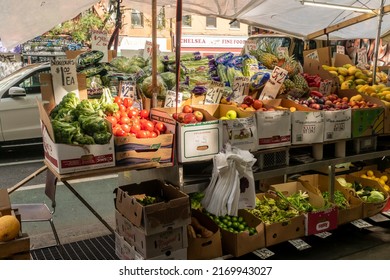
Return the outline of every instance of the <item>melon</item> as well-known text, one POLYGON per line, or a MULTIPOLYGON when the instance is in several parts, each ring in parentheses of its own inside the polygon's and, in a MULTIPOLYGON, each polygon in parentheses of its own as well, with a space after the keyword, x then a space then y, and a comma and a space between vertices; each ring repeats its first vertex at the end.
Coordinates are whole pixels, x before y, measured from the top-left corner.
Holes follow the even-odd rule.
POLYGON ((10 241, 18 236, 20 229, 20 223, 18 219, 15 216, 11 215, 5 215, 0 217, 0 242, 10 241))

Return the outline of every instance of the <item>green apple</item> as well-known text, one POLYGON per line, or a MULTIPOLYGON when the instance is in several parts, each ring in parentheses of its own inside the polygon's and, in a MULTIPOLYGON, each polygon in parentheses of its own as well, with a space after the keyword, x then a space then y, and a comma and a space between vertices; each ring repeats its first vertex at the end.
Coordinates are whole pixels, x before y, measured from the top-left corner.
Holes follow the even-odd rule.
POLYGON ((221 119, 219 120, 229 120, 229 118, 225 116, 223 116, 219 118, 221 119))
POLYGON ((232 120, 237 118, 237 112, 234 110, 229 110, 228 112, 227 110, 226 116, 227 118, 232 120))

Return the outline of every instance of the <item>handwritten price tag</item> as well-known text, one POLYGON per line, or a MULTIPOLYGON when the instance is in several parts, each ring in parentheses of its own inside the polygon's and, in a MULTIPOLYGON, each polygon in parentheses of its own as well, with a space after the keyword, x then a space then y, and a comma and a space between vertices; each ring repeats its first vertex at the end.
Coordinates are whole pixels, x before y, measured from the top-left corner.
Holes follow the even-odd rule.
POLYGON ((168 90, 170 91, 167 91, 165 100, 164 107, 170 108, 174 107, 178 107, 181 105, 182 101, 182 93, 180 92, 178 92, 178 100, 176 100, 176 92, 174 91, 168 90))
POLYGON ((357 54, 357 60, 358 64, 363 64, 363 65, 367 64, 367 49, 365 48, 360 48, 362 49, 358 49, 357 54))
POLYGON ((336 53, 341 54, 345 54, 345 47, 340 45, 337 45, 336 49, 336 53))
POLYGON ((254 254, 264 260, 265 259, 266 259, 276 254, 270 250, 266 248, 261 248, 263 249, 259 249, 252 252, 254 254))
POLYGON ((288 74, 288 71, 280 67, 276 66, 272 72, 270 78, 265 85, 263 90, 262 91, 260 96, 259 99, 274 99, 277 95, 281 86, 286 78, 288 74))
POLYGON ((249 89, 250 78, 248 77, 235 77, 234 80, 232 88, 233 93, 232 96, 231 100, 237 102, 238 102, 243 95, 247 95, 247 93, 249 89))
POLYGON ((301 251, 312 247, 307 243, 301 239, 295 239, 293 240, 292 240, 287 241, 291 244, 297 249, 301 251))
POLYGON ((283 58, 284 57, 288 54, 288 49, 287 47, 283 47, 279 46, 278 48, 277 46, 277 54, 279 59, 283 58))
POLYGON ((136 99, 135 83, 132 81, 120 81, 119 86, 119 90, 118 95, 122 97, 128 97, 134 100, 136 99))
POLYGON ((319 56, 317 50, 314 51, 306 55, 307 58, 313 59, 319 61, 319 56))
POLYGON ((316 236, 324 239, 332 235, 330 232, 325 232, 327 231, 315 234, 316 236))
POLYGON ((109 37, 107 33, 103 31, 92 30, 91 41, 91 46, 92 50, 96 50, 101 51, 105 54, 104 55, 101 61, 102 62, 108 62, 108 49, 109 37))
POLYGON ((361 219, 357 219, 359 220, 352 221, 351 224, 352 224, 358 228, 363 228, 372 227, 372 224, 370 224, 367 222, 361 219))
POLYGON ((253 40, 247 40, 246 42, 245 40, 244 49, 246 52, 247 54, 250 51, 256 50, 257 48, 257 43, 253 40))
POLYGON ((214 81, 212 81, 209 86, 206 93, 204 104, 216 104, 220 103, 224 90, 224 84, 220 82, 214 81))
POLYGON ((75 60, 71 59, 62 59, 58 60, 53 60, 51 63, 51 71, 53 83, 53 88, 55 95, 55 101, 57 105, 67 93, 73 91, 78 95, 78 90, 77 73, 76 69, 75 60))
POLYGON ((320 86, 319 90, 322 94, 326 95, 330 94, 332 89, 333 83, 331 80, 325 80, 320 82, 320 86))

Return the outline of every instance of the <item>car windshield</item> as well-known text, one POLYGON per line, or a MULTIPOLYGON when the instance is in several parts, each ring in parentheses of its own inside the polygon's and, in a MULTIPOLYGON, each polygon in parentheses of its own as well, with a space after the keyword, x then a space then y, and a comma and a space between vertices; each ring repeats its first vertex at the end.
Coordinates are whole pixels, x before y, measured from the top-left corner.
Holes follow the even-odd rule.
POLYGON ((7 76, 0 80, 0 91, 1 91, 8 88, 11 85, 20 78, 22 77, 33 70, 34 69, 38 67, 36 64, 31 64, 19 69, 7 76))

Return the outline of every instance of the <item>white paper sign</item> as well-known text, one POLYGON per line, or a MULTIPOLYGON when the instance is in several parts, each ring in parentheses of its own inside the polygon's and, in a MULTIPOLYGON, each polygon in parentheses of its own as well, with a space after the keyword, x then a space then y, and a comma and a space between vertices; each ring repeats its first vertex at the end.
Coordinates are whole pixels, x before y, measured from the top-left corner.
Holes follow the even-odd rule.
POLYGON ((215 81, 211 81, 210 85, 208 87, 205 98, 204 104, 219 104, 223 94, 224 90, 224 84, 220 82, 215 81))
POLYGON ((388 210, 384 212, 381 213, 383 214, 389 217, 390 217, 390 210, 388 210))
POLYGON ((367 64, 367 49, 364 47, 360 49, 358 49, 357 54, 357 60, 358 64, 365 65, 367 64))
POLYGON ((319 61, 319 56, 317 50, 314 51, 306 55, 307 58, 313 59, 319 61))
POLYGON ((122 97, 128 97, 134 100, 136 99, 136 86, 134 82, 132 81, 120 81, 119 86, 119 90, 118 95, 122 97))
POLYGON ((109 37, 107 33, 108 32, 93 30, 92 33, 91 42, 91 46, 92 50, 97 50, 103 52, 104 55, 102 59, 101 58, 101 62, 108 62, 108 49, 109 37))
POLYGON ((336 49, 336 53, 341 54, 345 54, 345 47, 341 45, 337 45, 336 49))
POLYGON ((241 99, 243 95, 246 95, 246 93, 249 89, 250 77, 235 77, 234 80, 232 87, 233 95, 232 93, 231 101, 233 101, 237 102, 241 99))
POLYGON ((276 254, 270 250, 266 248, 262 248, 254 251, 253 250, 253 254, 254 254, 264 260, 265 259, 266 259, 276 254))
POLYGON ((181 105, 182 101, 182 93, 180 92, 178 92, 178 100, 176 100, 176 92, 174 91, 171 90, 167 91, 165 100, 164 107, 169 108, 175 107, 179 107, 181 105))
POLYGON ((244 47, 245 53, 249 53, 250 51, 257 50, 257 45, 256 41, 252 40, 247 40, 245 43, 244 47))
POLYGON ((266 83, 260 95, 259 99, 275 99, 278 93, 281 86, 286 78, 288 74, 288 71, 280 67, 276 66, 273 70, 270 78, 266 83))
POLYGON ((74 59, 61 59, 57 60, 53 60, 51 63, 51 71, 53 84, 53 88, 55 96, 55 101, 57 105, 68 92, 75 92, 78 97, 79 94, 77 77, 76 64, 74 59))
POLYGON ((279 46, 278 48, 277 46, 277 54, 279 59, 280 59, 286 56, 287 54, 288 56, 288 49, 287 47, 283 47, 279 46))
POLYGON ((373 227, 372 226, 372 224, 370 224, 367 222, 361 219, 360 219, 353 221, 350 223, 359 228, 373 227))
POLYGON ((294 239, 292 240, 287 241, 291 244, 297 249, 301 251, 302 250, 304 250, 312 247, 307 243, 301 239, 294 239))
POLYGON ((333 83, 332 80, 323 80, 325 81, 321 81, 320 84, 319 90, 322 94, 327 95, 329 95, 331 92, 333 83))
POLYGON ((327 231, 315 234, 316 236, 324 239, 332 235, 330 232, 325 232, 327 231))
MULTIPOLYGON (((143 57, 144 59, 148 59, 152 58, 153 45, 151 41, 145 41, 145 45, 143 53, 143 57)), ((160 52, 159 49, 159 45, 157 45, 157 54, 161 53, 160 52)))
POLYGON ((375 215, 370 217, 371 220, 375 222, 382 222, 389 221, 390 219, 387 217, 379 213, 375 215))

